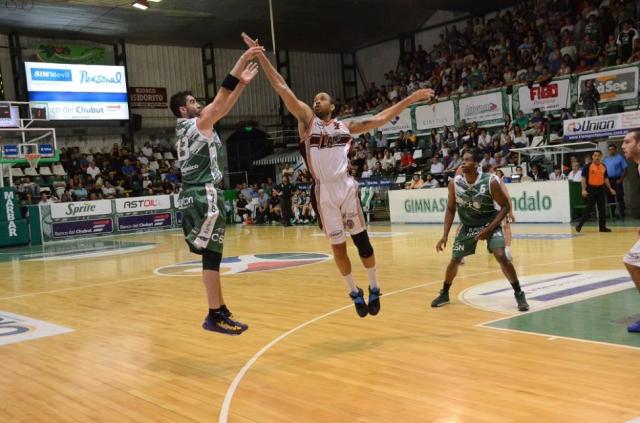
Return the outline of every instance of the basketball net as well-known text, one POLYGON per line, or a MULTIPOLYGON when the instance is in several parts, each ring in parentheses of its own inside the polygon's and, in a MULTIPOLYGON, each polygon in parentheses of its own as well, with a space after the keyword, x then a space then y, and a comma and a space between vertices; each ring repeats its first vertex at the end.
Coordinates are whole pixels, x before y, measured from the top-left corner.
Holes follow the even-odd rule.
POLYGON ((38 162, 40 158, 40 154, 36 153, 29 153, 24 155, 29 164, 30 168, 35 169, 36 169, 38 162))

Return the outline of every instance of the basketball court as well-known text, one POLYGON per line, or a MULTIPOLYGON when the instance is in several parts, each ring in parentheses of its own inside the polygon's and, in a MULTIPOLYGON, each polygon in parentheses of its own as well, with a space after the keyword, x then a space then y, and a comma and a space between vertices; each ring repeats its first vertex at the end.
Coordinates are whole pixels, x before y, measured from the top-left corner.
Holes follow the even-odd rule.
MULTIPOLYGON (((383 293, 381 314, 360 319, 355 313, 333 263, 328 243, 318 228, 238 226, 228 228, 222 273, 227 305, 251 328, 239 338, 205 332, 200 326, 206 312, 198 257, 188 253, 179 230, 59 242, 39 247, 0 250, 0 336, 2 359, 0 421, 307 422, 319 421, 366 422, 639 421, 640 380, 634 365, 640 357, 640 336, 626 332, 626 324, 639 318, 640 299, 622 265, 622 256, 637 239, 637 222, 631 220, 602 235, 591 225, 578 235, 567 225, 514 225, 513 258, 532 311, 518 314, 511 289, 494 260, 483 248, 466 262, 452 288, 452 304, 439 309, 427 307, 440 288, 449 253, 436 255, 434 246, 443 231, 440 225, 375 225, 370 227, 383 293)), ((360 287, 366 285, 366 275, 357 262, 353 272, 360 287)), ((357 258, 355 247, 349 246, 351 258, 357 258)))

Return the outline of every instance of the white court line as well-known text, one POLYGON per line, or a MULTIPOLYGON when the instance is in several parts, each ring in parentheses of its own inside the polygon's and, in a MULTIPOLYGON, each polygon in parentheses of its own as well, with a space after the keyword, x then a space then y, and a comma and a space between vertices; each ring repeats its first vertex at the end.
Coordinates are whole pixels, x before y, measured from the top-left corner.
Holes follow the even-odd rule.
MULTIPOLYGON (((219 423, 227 423, 231 402, 240 383, 248 371, 259 358, 275 345, 293 333, 313 323, 353 306, 348 305, 312 319, 297 326, 282 334, 270 342, 261 349, 250 359, 245 364, 236 375, 226 392, 220 412, 219 417, 219 423)), ((570 263, 578 261, 586 261, 601 258, 623 257, 620 255, 614 255, 610 256, 598 256, 589 258, 575 259, 552 262, 530 264, 529 267, 543 266, 547 266, 551 264, 570 263)), ((384 294, 385 297, 394 295, 426 286, 440 283, 441 279, 437 281, 429 282, 384 294)), ((500 272, 500 268, 495 270, 477 273, 463 276, 458 279, 461 279, 500 272)), ((535 334, 530 332, 522 332, 528 334, 535 334)), ((617 344, 603 344, 611 346, 617 344)), ((507 318, 501 318, 496 320, 502 320, 507 318)), ((598 343, 596 340, 591 342, 598 343)), ((569 340, 574 338, 565 338, 569 340)), ((384 241, 390 240, 386 238, 384 241)), ((478 324, 477 327, 483 324, 478 324)))
POLYGON ((156 275, 150 275, 141 277, 101 283, 85 285, 75 287, 63 288, 54 290, 37 292, 24 294, 8 297, 0 297, 0 301, 5 300, 9 300, 39 295, 56 293, 89 288, 93 287, 113 285, 147 279, 156 277, 156 275))

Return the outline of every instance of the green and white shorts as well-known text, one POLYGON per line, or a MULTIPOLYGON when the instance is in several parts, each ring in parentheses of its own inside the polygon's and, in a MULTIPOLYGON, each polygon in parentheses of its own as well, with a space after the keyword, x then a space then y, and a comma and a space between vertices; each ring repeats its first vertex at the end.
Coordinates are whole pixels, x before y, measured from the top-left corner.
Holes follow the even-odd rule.
POLYGON ((209 183, 202 186, 185 188, 180 192, 178 200, 178 207, 182 214, 182 224, 185 240, 193 253, 202 255, 205 249, 222 254, 225 233, 226 213, 222 191, 216 189, 213 184, 209 183))
MULTIPOLYGON (((452 252, 454 258, 459 258, 475 254, 476 247, 478 242, 475 238, 487 225, 477 226, 470 226, 462 225, 455 239, 452 252)), ((492 253, 494 249, 505 247, 505 240, 502 228, 498 226, 487 240, 487 247, 490 253, 492 253)))

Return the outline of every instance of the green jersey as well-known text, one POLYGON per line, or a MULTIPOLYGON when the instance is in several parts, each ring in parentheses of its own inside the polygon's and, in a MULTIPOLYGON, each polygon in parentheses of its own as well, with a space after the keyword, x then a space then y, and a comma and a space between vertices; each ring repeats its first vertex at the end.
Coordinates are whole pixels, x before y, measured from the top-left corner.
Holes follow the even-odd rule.
POLYGON ((222 145, 219 137, 214 129, 211 138, 205 137, 198 129, 196 125, 197 118, 190 119, 178 119, 176 130, 177 141, 176 146, 179 164, 182 176, 182 182, 186 187, 193 186, 203 186, 207 183, 219 184, 223 177, 223 172, 221 163, 217 160, 221 159, 222 145))
POLYGON ((490 183, 494 176, 488 173, 480 173, 474 184, 469 184, 463 174, 455 177, 454 182, 455 195, 458 214, 463 225, 468 226, 483 226, 492 222, 498 213, 493 197, 490 190, 490 183))

